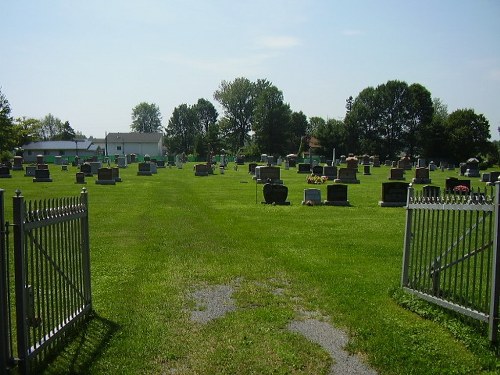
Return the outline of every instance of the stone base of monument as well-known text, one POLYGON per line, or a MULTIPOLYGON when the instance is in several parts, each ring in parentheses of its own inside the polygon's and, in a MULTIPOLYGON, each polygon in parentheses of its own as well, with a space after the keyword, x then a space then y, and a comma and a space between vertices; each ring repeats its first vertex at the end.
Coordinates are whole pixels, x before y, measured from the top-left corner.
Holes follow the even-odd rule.
POLYGON ((348 200, 336 201, 331 201, 325 200, 324 202, 323 200, 323 205, 332 206, 350 206, 350 204, 348 200))
POLYGON ((114 180, 96 180, 95 183, 101 185, 115 185, 116 183, 116 181, 114 180))
POLYGON ((382 207, 402 207, 406 206, 407 202, 389 202, 379 201, 379 206, 382 207))
POLYGON ((359 184, 360 182, 360 180, 356 179, 346 179, 342 178, 340 179, 338 178, 334 180, 334 183, 349 184, 359 184))
POLYGON ((137 176, 151 176, 154 174, 150 171, 138 171, 137 174, 137 176))
POLYGON ((52 182, 54 181, 50 178, 33 178, 33 182, 52 182))

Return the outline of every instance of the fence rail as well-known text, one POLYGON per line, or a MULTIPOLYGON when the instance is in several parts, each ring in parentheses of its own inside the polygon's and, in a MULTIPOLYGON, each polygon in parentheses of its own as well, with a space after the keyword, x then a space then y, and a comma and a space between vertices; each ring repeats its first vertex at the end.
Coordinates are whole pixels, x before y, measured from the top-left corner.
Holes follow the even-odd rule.
MULTIPOLYGON (((26 202, 18 190, 13 198, 13 248, 8 247, 8 222, 1 226, 7 228, 2 235, 2 263, 0 289, 1 306, 0 317, 6 317, 6 324, 2 318, 0 337, 2 348, 0 372, 17 363, 22 374, 34 373, 61 342, 66 332, 90 313, 92 306, 90 279, 89 232, 88 227, 88 195, 84 188, 79 197, 62 198, 26 202), (9 290, 15 290, 15 299, 11 297, 9 290), (13 258, 9 255, 12 250, 13 258)), ((0 223, 3 220, 3 195, 2 200, 0 223)))
POLYGON ((404 289, 424 299, 482 321, 488 322, 490 340, 496 343, 498 326, 498 263, 497 259, 498 249, 498 203, 499 185, 463 194, 447 194, 436 196, 427 196, 422 192, 415 193, 413 187, 409 187, 408 195, 402 276, 401 282, 404 289))

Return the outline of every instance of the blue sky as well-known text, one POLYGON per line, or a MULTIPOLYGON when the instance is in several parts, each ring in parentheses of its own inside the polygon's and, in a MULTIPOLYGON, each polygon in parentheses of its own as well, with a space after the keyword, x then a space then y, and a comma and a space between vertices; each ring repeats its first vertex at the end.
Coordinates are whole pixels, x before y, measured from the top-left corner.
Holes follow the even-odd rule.
POLYGON ((245 1, 223 0, 72 0, 4 1, 0 8, 1 19, 0 86, 10 103, 14 115, 41 118, 50 112, 87 136, 104 137, 105 132, 125 132, 130 130, 132 108, 141 102, 157 103, 166 126, 174 108, 182 103, 193 104, 200 98, 208 98, 222 112, 212 95, 223 80, 232 81, 239 76, 254 80, 265 78, 278 87, 294 111, 302 111, 308 116, 342 119, 345 113, 345 100, 369 86, 376 86, 393 79, 421 84, 448 106, 449 112, 462 108, 472 108, 490 121, 492 139, 499 139, 500 115, 500 0, 344 0, 263 0, 245 1))

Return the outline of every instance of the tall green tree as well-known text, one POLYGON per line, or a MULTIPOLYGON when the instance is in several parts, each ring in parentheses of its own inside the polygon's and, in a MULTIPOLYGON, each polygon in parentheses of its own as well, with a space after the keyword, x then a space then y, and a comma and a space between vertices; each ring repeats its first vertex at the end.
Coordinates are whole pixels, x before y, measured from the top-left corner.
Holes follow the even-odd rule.
POLYGON ((75 139, 75 131, 70 125, 69 121, 65 121, 61 126, 57 133, 53 138, 53 140, 66 140, 66 141, 75 139))
POLYGON ((13 123, 13 119, 11 115, 11 110, 10 105, 5 95, 4 95, 0 89, 0 153, 7 153, 11 151, 15 145, 15 131, 13 123))
POLYGON ((409 92, 410 96, 407 111, 408 117, 403 126, 403 132, 404 136, 403 140, 406 152, 411 155, 416 155, 421 154, 422 151, 423 137, 426 127, 433 122, 434 107, 430 92, 422 85, 416 83, 409 86, 409 92))
POLYGON ((214 125, 217 121, 218 113, 213 104, 209 101, 201 97, 194 106, 194 108, 197 114, 203 133, 207 134, 209 132, 209 128, 214 125))
POLYGON ((424 123, 420 131, 419 144, 421 156, 427 159, 446 160, 450 156, 449 143, 447 142, 446 131, 446 123, 448 116, 448 111, 447 107, 440 98, 433 98, 433 113, 431 123, 424 123))
POLYGON ((185 103, 175 107, 166 129, 166 134, 168 141, 169 152, 178 152, 193 153, 195 148, 195 140, 201 133, 201 127, 196 110, 193 106, 189 106, 185 103))
POLYGON ((162 128, 161 122, 162 118, 161 113, 159 108, 156 104, 152 103, 141 102, 137 106, 133 108, 132 115, 131 114, 132 120, 131 129, 135 132, 146 133, 150 133, 161 132, 162 128))
POLYGON ((39 119, 23 117, 17 118, 14 122, 14 126, 16 130, 17 146, 21 146, 27 144, 31 142, 38 141, 42 140, 41 133, 41 124, 39 119))
POLYGON ((302 137, 305 136, 308 128, 308 124, 307 117, 302 111, 298 112, 293 112, 291 115, 289 130, 289 133, 287 141, 287 154, 290 153, 297 154, 300 147, 302 137))
POLYGON ((288 105, 283 102, 283 93, 274 86, 265 84, 258 91, 256 98, 253 127, 254 135, 256 144, 260 152, 272 155, 282 155, 286 154, 286 140, 289 134, 289 130, 291 111, 288 105))
POLYGON ((224 116, 229 120, 224 122, 224 131, 234 142, 232 149, 236 150, 244 146, 245 141, 249 139, 249 133, 251 130, 255 105, 255 86, 251 81, 246 78, 240 77, 231 82, 226 81, 222 81, 218 90, 215 90, 214 97, 224 109, 224 116))
POLYGON ((343 121, 334 119, 329 119, 322 125, 318 127, 313 135, 318 140, 320 147, 317 152, 321 155, 331 158, 334 147, 337 155, 343 154, 347 154, 348 152, 346 145, 346 128, 343 121))
POLYGON ((472 157, 475 157, 481 154, 483 149, 487 149, 490 147, 489 142, 490 136, 489 123, 483 114, 476 114, 473 109, 458 109, 450 114, 447 119, 445 126, 446 139, 448 140, 451 156, 455 162, 463 162, 472 157))
POLYGON ((63 124, 61 120, 50 113, 40 120, 41 129, 40 127, 42 141, 43 140, 46 141, 50 140, 54 140, 57 135, 59 134, 63 124))

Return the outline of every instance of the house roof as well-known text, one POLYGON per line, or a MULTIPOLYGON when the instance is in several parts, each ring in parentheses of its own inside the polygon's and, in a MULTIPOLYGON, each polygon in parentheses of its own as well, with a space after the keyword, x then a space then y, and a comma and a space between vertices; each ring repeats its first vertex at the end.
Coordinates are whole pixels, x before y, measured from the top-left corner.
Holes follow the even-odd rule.
POLYGON ((119 143, 123 142, 134 143, 158 143, 162 139, 163 135, 162 133, 145 133, 134 132, 130 133, 108 133, 106 137, 108 143, 111 142, 115 142, 119 143))
POLYGON ((22 149, 29 150, 77 150, 75 149, 84 150, 88 150, 93 151, 97 150, 97 146, 87 139, 82 141, 78 140, 77 145, 75 141, 48 141, 32 142, 28 144, 23 145, 22 149))

